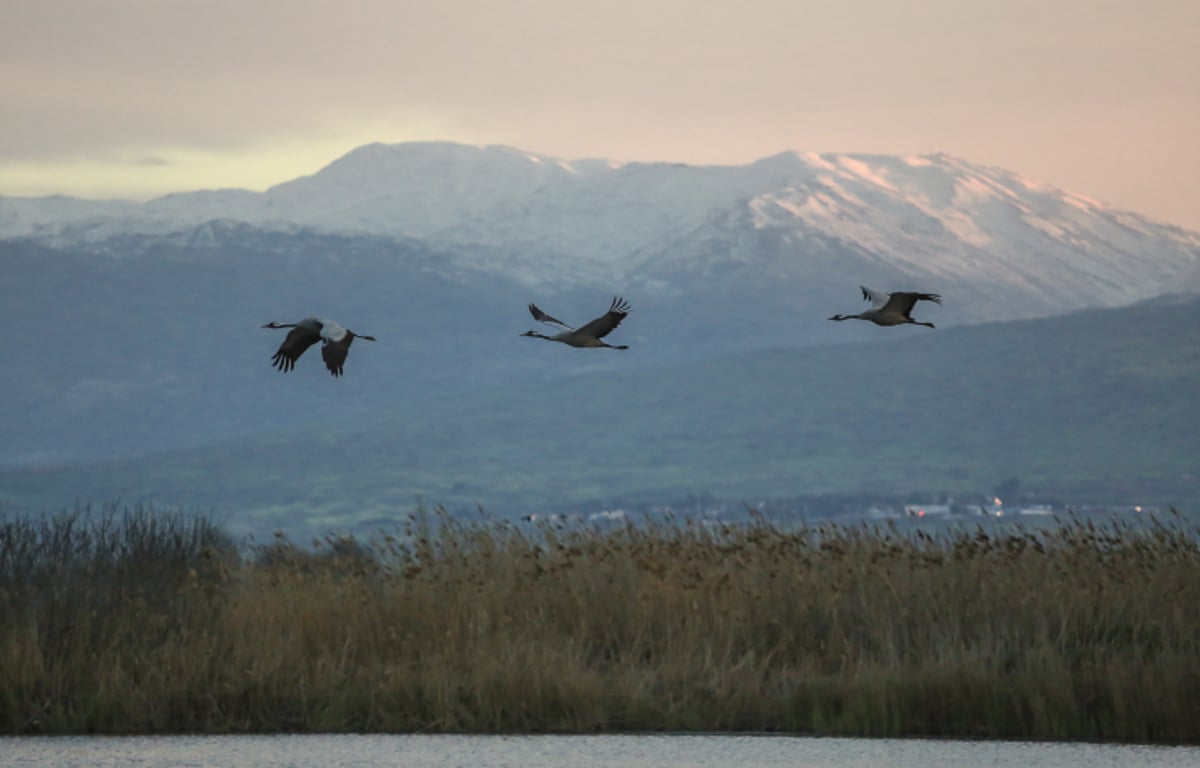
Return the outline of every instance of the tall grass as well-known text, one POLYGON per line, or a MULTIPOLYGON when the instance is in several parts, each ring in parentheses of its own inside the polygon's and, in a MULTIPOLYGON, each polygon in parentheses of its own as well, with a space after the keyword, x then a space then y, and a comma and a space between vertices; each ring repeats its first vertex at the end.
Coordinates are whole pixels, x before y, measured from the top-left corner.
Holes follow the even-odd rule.
POLYGON ((1048 532, 965 532, 942 539, 878 529, 827 527, 787 532, 764 523, 715 529, 696 525, 631 526, 609 531, 462 523, 418 516, 408 530, 366 542, 332 538, 304 551, 284 539, 237 553, 227 536, 203 517, 108 511, 98 515, 73 513, 38 522, 0 517, 0 730, 9 733, 280 731, 487 731, 745 730, 876 735, 937 735, 1172 742, 1200 742, 1200 553, 1195 532, 1162 525, 1146 530, 1079 522, 1048 532))

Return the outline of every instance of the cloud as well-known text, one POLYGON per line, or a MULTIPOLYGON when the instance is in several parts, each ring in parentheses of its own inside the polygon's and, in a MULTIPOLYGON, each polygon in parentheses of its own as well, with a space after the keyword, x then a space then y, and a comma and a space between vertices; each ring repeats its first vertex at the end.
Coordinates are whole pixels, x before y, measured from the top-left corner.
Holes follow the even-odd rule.
POLYGON ((39 196, 62 193, 85 197, 146 199, 170 192, 233 187, 260 190, 317 170, 357 146, 379 140, 397 142, 443 138, 468 143, 482 143, 432 117, 422 121, 399 121, 371 122, 331 129, 329 133, 256 142, 242 142, 207 146, 166 144, 149 147, 119 147, 92 155, 76 154, 63 158, 49 157, 0 161, 0 195, 39 196))
POLYGON ((164 157, 151 155, 134 158, 130 162, 131 165, 145 167, 160 167, 173 165, 172 161, 164 157))

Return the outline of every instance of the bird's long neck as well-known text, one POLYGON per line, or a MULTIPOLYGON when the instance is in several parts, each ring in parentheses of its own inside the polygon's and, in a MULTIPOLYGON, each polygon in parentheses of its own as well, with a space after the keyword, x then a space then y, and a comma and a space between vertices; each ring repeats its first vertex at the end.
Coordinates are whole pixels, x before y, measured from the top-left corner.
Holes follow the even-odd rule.
POLYGON ((829 318, 830 320, 839 321, 843 321, 849 319, 865 319, 861 314, 847 315, 838 314, 829 318))

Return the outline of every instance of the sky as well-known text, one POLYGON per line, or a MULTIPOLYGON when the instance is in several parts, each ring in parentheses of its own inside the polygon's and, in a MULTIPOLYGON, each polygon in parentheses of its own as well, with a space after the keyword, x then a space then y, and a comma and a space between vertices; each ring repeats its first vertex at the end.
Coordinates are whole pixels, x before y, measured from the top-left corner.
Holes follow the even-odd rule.
POLYGON ((784 151, 907 154, 942 152, 1001 168, 1158 219, 1200 231, 1200 1, 1186 0, 535 0, 0 0, 0 194, 146 198, 174 191, 234 187, 258 190, 314 171, 364 143, 439 140, 506 145, 566 159, 740 164, 784 151))

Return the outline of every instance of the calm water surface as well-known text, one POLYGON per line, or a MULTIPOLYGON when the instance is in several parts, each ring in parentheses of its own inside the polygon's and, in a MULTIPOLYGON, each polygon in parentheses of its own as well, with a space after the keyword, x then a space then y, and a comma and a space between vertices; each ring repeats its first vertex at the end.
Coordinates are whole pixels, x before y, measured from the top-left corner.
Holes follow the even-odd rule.
POLYGON ((360 766, 418 766, 436 768, 560 768, 574 767, 621 768, 760 768, 784 766, 791 768, 1110 768, 1195 768, 1200 765, 1200 747, 1160 747, 1012 742, 827 738, 729 735, 484 736, 368 735, 280 735, 276 736, 45 737, 0 738, 0 766, 51 766, 57 768, 205 768, 209 767, 266 768, 348 768, 360 766))

